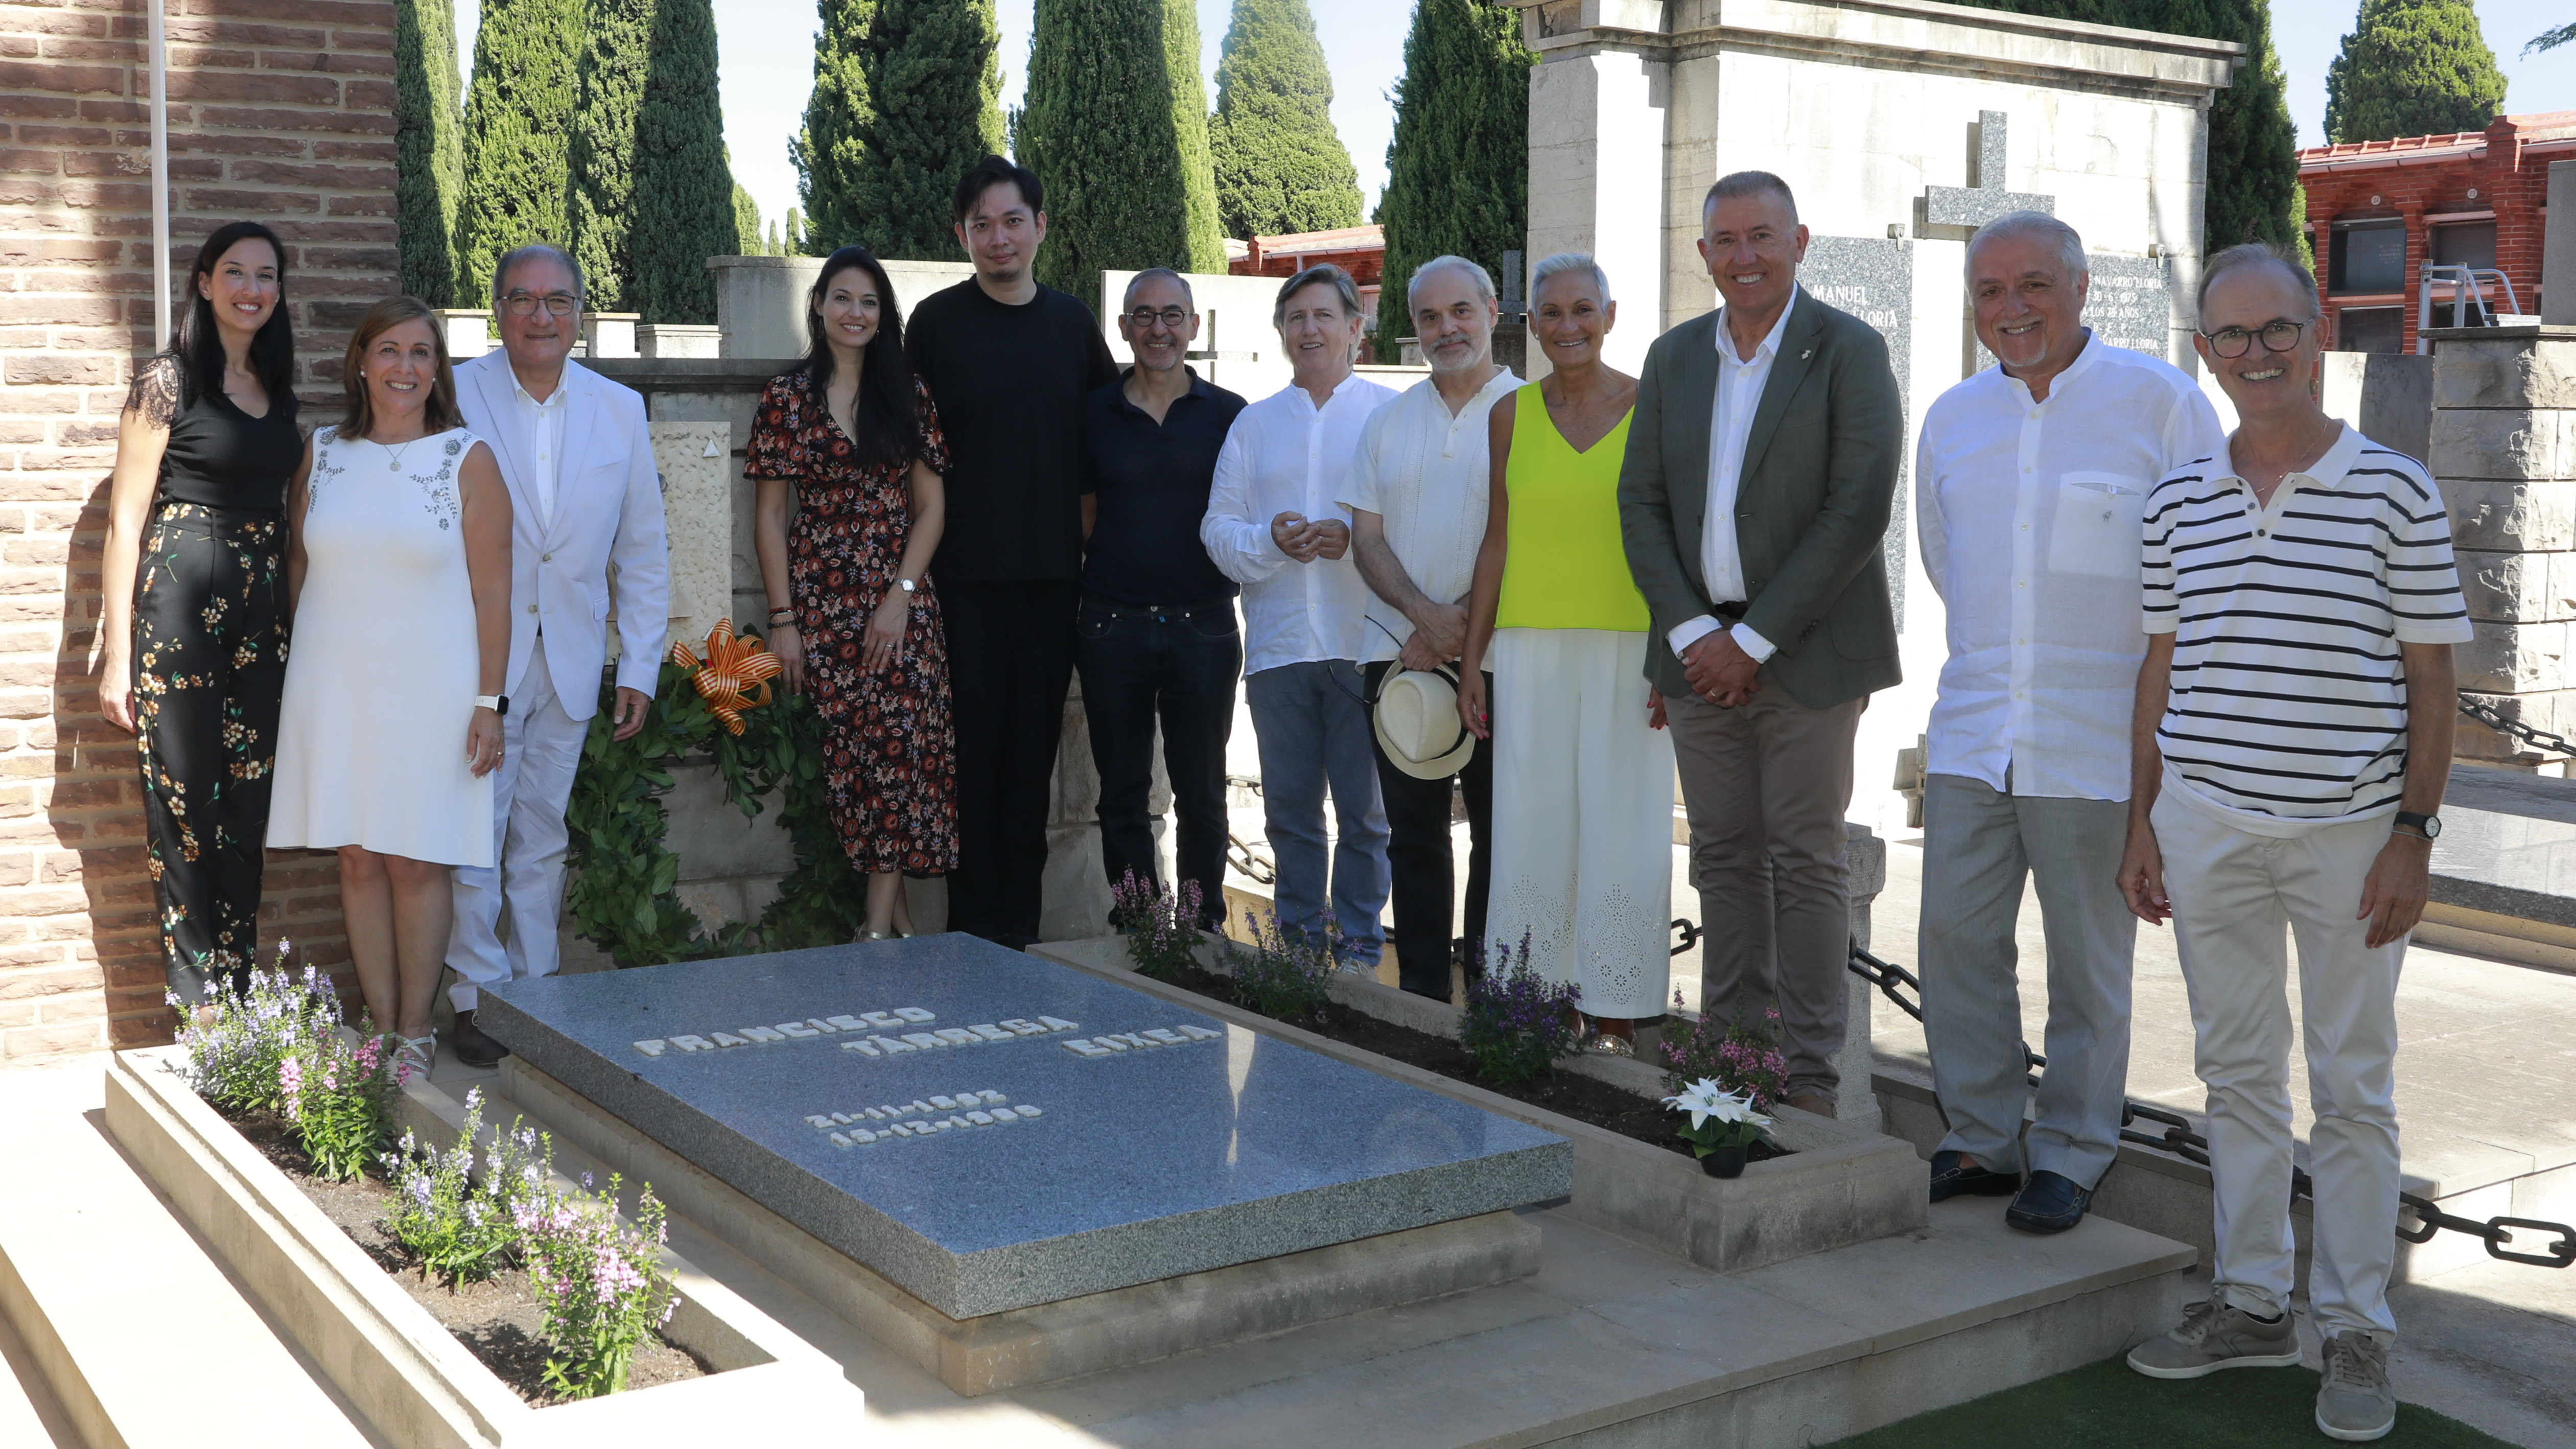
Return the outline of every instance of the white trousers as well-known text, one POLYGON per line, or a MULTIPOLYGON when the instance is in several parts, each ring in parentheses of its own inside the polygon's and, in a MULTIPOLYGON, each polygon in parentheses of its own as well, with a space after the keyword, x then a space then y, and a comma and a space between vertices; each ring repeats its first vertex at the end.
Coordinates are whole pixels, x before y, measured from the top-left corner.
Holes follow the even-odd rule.
POLYGON ((1668 1010, 1674 763, 1671 736, 1647 726, 1646 634, 1593 630, 1503 629, 1493 636, 1494 838, 1488 960, 1496 960, 1528 937, 1530 964, 1542 977, 1579 985, 1581 1010, 1597 1017, 1653 1017, 1668 1010))
POLYGON ((460 978, 450 989, 451 1004, 461 1012, 477 1008, 480 986, 554 974, 559 964, 558 930, 568 832, 565 813, 590 722, 573 720, 565 711, 550 676, 543 647, 536 649, 504 719, 505 759, 493 775, 494 867, 458 867, 453 874, 454 918, 446 963, 460 978), (510 928, 506 949, 498 931, 504 900, 509 906, 510 928))
POLYGON ((2293 1139, 2287 1060, 2293 1023, 2286 997, 2285 922, 2296 945, 2311 1106, 2312 1244, 2311 1313, 2321 1335, 2359 1330, 2387 1344, 2395 1332, 2385 1292, 2393 1264, 2400 1163, 2392 1064, 2398 1041, 2394 1000, 2406 939, 2375 948, 2365 945, 2368 922, 2355 919, 2366 874, 2392 832, 2386 817, 2335 825, 2293 839, 2251 834, 2175 798, 2171 779, 2152 812, 2197 1039, 2196 1070, 2207 1089, 2217 1260, 2212 1282, 2218 1298, 2263 1316, 2284 1312, 2294 1286, 2294 1244, 2289 1210, 2293 1139))

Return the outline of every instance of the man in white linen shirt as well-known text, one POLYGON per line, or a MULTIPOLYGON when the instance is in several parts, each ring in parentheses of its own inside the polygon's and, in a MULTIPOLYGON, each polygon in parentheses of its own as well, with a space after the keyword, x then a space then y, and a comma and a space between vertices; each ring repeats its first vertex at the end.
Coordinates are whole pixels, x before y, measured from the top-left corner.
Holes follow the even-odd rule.
POLYGON ((608 617, 614 612, 621 644, 614 709, 617 739, 641 729, 658 677, 668 619, 668 561, 663 500, 641 397, 568 359, 581 308, 582 280, 572 259, 551 246, 530 246, 507 253, 495 267, 494 316, 503 346, 455 368, 457 401, 467 427, 493 445, 512 498, 512 637, 506 672, 505 761, 494 777, 495 865, 455 870, 453 923, 446 960, 459 979, 451 989, 456 1055, 469 1065, 490 1065, 508 1052, 473 1023, 481 986, 555 973, 559 960, 557 932, 568 833, 564 814, 590 722, 598 712, 608 617), (505 900, 512 921, 506 945, 498 932, 505 900))
MULTIPOLYGON (((1351 510, 1354 551, 1360 574, 1373 592, 1355 641, 1373 700, 1395 667, 1432 672, 1462 657, 1474 563, 1486 529, 1490 499, 1489 410, 1521 380, 1492 361, 1491 342, 1499 305, 1485 269, 1461 256, 1440 256, 1422 264, 1408 281, 1408 306, 1432 373, 1370 417, 1341 501, 1351 510)), ((1378 771, 1389 826, 1395 945, 1403 990, 1449 1000, 1455 877, 1451 829, 1452 778, 1467 806, 1471 843, 1463 916, 1471 963, 1482 947, 1489 887, 1492 741, 1475 742, 1455 773, 1424 780, 1396 766, 1377 745, 1378 771)))
POLYGON ((2043 1234, 2075 1226, 2117 1153, 2127 1072, 2134 921, 2115 882, 2128 820, 2129 715, 2145 636, 2129 603, 2138 588, 2141 502, 2159 477, 2224 445, 2216 412, 2187 375, 2161 359, 2105 343, 2080 322, 2090 278, 2079 234, 2052 216, 2023 210, 1990 221, 1969 241, 1966 269, 1977 337, 2001 362, 1947 390, 1925 414, 1918 453, 1916 518, 1925 573, 1946 606, 1948 654, 1929 724, 1920 944, 1926 1038, 1948 1133, 1932 1159, 1930 1198, 2015 1195, 2007 1223, 2043 1234), (2026 876, 2036 885, 2045 929, 2048 1015, 2037 1119, 2023 1135, 2027 1089, 2014 931, 2026 876))
POLYGON ((1382 953, 1388 833, 1353 643, 1368 594, 1350 558, 1348 513, 1335 501, 1368 418, 1397 393, 1352 371, 1363 323, 1355 281, 1338 266, 1322 264, 1301 270, 1282 284, 1273 318, 1292 366, 1291 384, 1238 414, 1219 456, 1201 539, 1217 569, 1243 586, 1246 694, 1260 753, 1266 834, 1276 857, 1274 912, 1283 929, 1312 937, 1322 932, 1328 893, 1346 959, 1374 969, 1382 953), (1328 867, 1324 810, 1328 782, 1338 825, 1328 867))

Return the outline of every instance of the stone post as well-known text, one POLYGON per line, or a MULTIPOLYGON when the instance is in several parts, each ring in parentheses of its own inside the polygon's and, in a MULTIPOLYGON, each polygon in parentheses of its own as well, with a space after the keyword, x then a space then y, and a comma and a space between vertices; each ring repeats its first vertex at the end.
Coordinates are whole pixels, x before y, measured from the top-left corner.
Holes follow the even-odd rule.
MULTIPOLYGON (((1878 994, 1875 988, 1857 975, 1846 973, 1848 1011, 1845 1044, 1834 1060, 1840 1079, 1837 1102, 1838 1120, 1869 1130, 1878 1130, 1882 1118, 1874 1086, 1873 1023, 1878 994)), ((1862 824, 1846 822, 1851 926, 1853 944, 1866 949, 1870 942, 1872 904, 1886 882, 1886 842, 1862 824)))
MULTIPOLYGON (((1606 345, 1605 360, 1630 373, 1637 372, 1664 316, 1662 288, 1666 244, 1665 111, 1671 87, 1670 65, 1661 55, 1599 44, 1551 54, 1531 72, 1529 108, 1529 260, 1568 250, 1592 255, 1610 277, 1628 325, 1613 332, 1606 345)), ((1525 10, 1525 28, 1543 40, 1550 21, 1536 8, 1525 10)), ((1626 18, 1648 30, 1662 22, 1633 3, 1612 8, 1640 12, 1626 18)))
MULTIPOLYGON (((2459 684, 2465 696, 2493 706, 2506 718, 2561 735, 2576 732, 2576 697, 2567 666, 2571 630, 2576 627, 2576 325, 2427 330, 2435 348, 2430 463, 2448 504, 2461 581, 2476 637, 2457 653, 2459 684)), ((2563 760, 2462 719, 2455 747, 2457 758, 2530 768, 2563 760)), ((2576 192, 2576 164, 2558 163, 2551 182, 2576 192)), ((2576 312, 2576 287, 2561 305, 2576 312)))

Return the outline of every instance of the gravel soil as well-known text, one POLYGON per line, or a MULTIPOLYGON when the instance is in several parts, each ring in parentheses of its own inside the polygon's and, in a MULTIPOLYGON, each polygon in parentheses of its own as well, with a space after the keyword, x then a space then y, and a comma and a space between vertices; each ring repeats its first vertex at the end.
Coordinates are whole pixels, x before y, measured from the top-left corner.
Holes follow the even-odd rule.
MULTIPOLYGON (((538 1333, 539 1310, 522 1269, 508 1268, 483 1281, 449 1287, 427 1278, 412 1254, 378 1225, 390 1206, 392 1189, 375 1168, 356 1182, 328 1182, 312 1177, 307 1159, 275 1114, 217 1110, 398 1284, 459 1340, 475 1357, 531 1406, 542 1407, 561 1401, 546 1389, 542 1375, 548 1353, 538 1333)), ((634 1351, 628 1390, 705 1376, 715 1370, 691 1353, 650 1332, 634 1351)))
MULTIPOLYGON (((1457 1041, 1397 1026, 1340 1004, 1327 1004, 1318 1017, 1289 1023, 1327 1038, 1590 1124, 1692 1159, 1691 1145, 1674 1132, 1677 1116, 1657 1102, 1587 1076, 1562 1071, 1519 1084, 1499 1085, 1474 1076, 1471 1057, 1457 1041)), ((1191 968, 1170 984, 1231 1005, 1232 981, 1227 977, 1191 968)), ((1756 1142, 1747 1156, 1752 1162, 1788 1155, 1768 1142, 1756 1142)))

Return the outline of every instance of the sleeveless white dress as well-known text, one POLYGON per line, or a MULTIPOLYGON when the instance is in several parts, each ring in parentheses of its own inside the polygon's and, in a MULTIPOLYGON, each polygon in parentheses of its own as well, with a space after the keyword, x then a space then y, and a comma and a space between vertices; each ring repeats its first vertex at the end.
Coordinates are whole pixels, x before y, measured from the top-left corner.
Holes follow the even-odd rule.
POLYGON ((279 848, 334 848, 347 845, 433 863, 489 867, 494 849, 492 776, 474 777, 465 754, 480 672, 476 622, 462 527, 459 470, 477 438, 462 427, 391 448, 317 429, 302 530, 306 567, 290 638, 267 845, 279 848))

